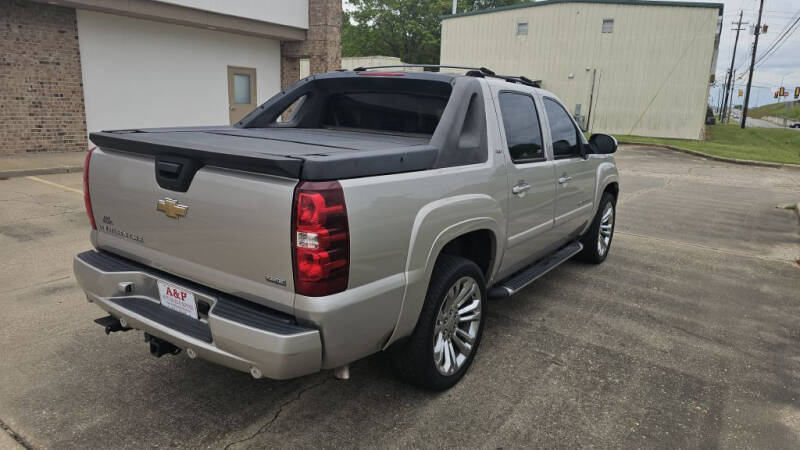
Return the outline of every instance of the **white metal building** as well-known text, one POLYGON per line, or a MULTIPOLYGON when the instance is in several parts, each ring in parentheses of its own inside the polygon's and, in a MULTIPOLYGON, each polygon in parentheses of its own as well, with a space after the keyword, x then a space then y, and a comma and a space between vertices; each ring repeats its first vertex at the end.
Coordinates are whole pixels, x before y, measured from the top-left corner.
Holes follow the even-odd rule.
POLYGON ((541 82, 543 88, 553 92, 572 108, 588 131, 631 135, 694 139, 702 139, 709 87, 715 70, 723 8, 723 4, 630 0, 547 0, 531 3, 447 16, 442 26, 441 64, 488 67, 498 73, 524 76, 541 82))

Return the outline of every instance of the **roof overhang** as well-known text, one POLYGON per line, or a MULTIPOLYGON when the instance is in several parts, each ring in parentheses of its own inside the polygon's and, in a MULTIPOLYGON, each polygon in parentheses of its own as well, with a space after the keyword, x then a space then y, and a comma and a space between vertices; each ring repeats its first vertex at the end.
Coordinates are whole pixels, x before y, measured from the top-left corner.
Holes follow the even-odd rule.
POLYGON ((306 30, 285 25, 265 22, 207 11, 150 0, 62 0, 53 1, 39 0, 32 0, 37 2, 119 15, 155 21, 208 29, 232 33, 286 41, 304 41, 306 37, 306 30))
POLYGON ((723 15, 724 4, 720 3, 701 3, 659 0, 554 0, 542 0, 525 3, 460 13, 440 16, 443 20, 460 17, 492 13, 502 11, 551 5, 555 4, 572 3, 606 4, 613 5, 654 6, 682 7, 695 8, 714 8, 719 10, 719 15, 723 15))

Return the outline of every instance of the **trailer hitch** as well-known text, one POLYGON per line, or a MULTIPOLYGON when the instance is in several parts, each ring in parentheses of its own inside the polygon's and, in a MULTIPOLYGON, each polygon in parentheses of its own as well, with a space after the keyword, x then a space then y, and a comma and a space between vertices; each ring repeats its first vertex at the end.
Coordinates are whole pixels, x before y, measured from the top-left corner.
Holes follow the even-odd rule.
POLYGON ((94 320, 94 322, 104 327, 105 334, 108 335, 113 332, 125 332, 133 329, 118 319, 110 315, 105 317, 99 318, 94 320))
POLYGON ((148 333, 144 333, 144 338, 145 342, 149 343, 150 351, 152 355, 159 358, 166 354, 176 355, 180 353, 181 349, 170 343, 161 339, 151 335, 148 333))

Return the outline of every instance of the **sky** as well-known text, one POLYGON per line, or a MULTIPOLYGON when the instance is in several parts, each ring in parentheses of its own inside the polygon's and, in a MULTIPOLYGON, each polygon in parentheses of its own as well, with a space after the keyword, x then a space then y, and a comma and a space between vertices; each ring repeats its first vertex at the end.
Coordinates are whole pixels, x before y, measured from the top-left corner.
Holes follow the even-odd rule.
MULTIPOLYGON (((800 23, 797 30, 781 45, 777 51, 760 65, 754 72, 750 106, 756 106, 775 102, 773 94, 780 86, 783 79, 783 85, 793 94, 794 88, 800 86, 800 23)), ((743 10, 743 22, 756 23, 759 5, 759 0, 679 0, 689 2, 707 2, 724 4, 722 31, 716 70, 716 86, 711 88, 709 102, 715 106, 719 100, 727 71, 730 66, 735 37, 733 22, 738 21, 739 11, 743 10)), ((764 0, 764 10, 761 24, 768 24, 768 33, 760 35, 758 50, 759 55, 775 41, 784 29, 800 15, 800 0, 764 0)), ((753 38, 748 29, 740 33, 734 69, 738 67, 737 73, 744 73, 749 66, 753 38)), ((747 76, 735 81, 735 88, 744 90, 747 80, 747 76)), ((734 104, 742 104, 744 99, 734 94, 734 104)), ((344 0, 344 9, 351 9, 350 5, 344 0)))
MULTIPOLYGON (((781 84, 793 93, 795 87, 800 86, 800 24, 798 29, 782 44, 776 52, 754 71, 753 88, 749 106, 754 106, 777 102, 772 95, 781 84)), ((737 22, 740 9, 744 10, 743 21, 756 24, 760 0, 723 0, 717 2, 724 3, 723 24, 716 74, 717 86, 722 85, 730 65, 735 37, 733 22, 737 22)), ((800 0, 764 0, 764 10, 761 23, 769 25, 768 32, 759 36, 758 55, 767 49, 778 37, 783 29, 791 24, 800 14, 800 0)), ((738 67, 743 74, 749 66, 753 37, 748 30, 741 32, 734 68, 738 67)), ((710 103, 716 105, 722 91, 721 87, 712 87, 710 103)), ((747 80, 746 76, 736 82, 736 88, 744 90, 747 80)), ((744 101, 735 94, 733 104, 740 104, 744 101)), ((686 1, 701 1, 699 0, 682 0, 686 1)))

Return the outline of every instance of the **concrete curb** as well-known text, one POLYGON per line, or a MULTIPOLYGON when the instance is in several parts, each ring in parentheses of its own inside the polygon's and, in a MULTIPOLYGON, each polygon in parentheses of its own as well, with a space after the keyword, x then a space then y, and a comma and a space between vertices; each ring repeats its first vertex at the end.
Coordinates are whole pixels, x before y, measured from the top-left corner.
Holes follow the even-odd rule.
POLYGON ((735 164, 793 170, 800 170, 800 165, 784 163, 779 163, 760 161, 736 159, 712 155, 698 151, 683 148, 660 144, 625 141, 620 141, 619 144, 624 145, 632 145, 662 148, 705 158, 717 161, 726 162, 735 164))
POLYGON ((795 212, 797 216, 798 221, 798 225, 800 225, 800 202, 798 202, 795 206, 795 212))
POLYGON ((27 169, 0 170, 0 179, 5 179, 14 177, 41 175, 64 173, 81 172, 83 171, 83 165, 67 165, 65 166, 61 166, 27 169))

